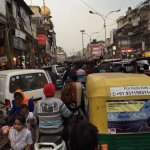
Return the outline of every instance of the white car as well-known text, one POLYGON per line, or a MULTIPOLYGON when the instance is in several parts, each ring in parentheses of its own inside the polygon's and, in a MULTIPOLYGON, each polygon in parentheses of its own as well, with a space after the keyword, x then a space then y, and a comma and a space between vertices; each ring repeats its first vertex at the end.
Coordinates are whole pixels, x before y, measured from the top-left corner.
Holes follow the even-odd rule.
POLYGON ((11 109, 12 105, 12 101, 14 98, 14 93, 17 89, 21 89, 24 92, 25 96, 33 99, 35 103, 45 97, 43 90, 44 85, 48 83, 52 83, 49 74, 43 70, 30 70, 24 69, 22 70, 16 70, 0 71, 0 117, 2 117, 6 115, 7 111, 8 111, 11 109))

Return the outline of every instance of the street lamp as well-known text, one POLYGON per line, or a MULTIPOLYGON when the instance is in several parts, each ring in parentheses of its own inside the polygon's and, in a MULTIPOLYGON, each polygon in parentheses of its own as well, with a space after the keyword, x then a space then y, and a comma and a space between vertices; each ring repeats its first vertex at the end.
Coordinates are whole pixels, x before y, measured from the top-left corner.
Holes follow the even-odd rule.
MULTIPOLYGON (((82 41, 83 51, 83 55, 84 53, 84 46, 83 35, 85 31, 86 30, 80 30, 80 31, 82 34, 82 41)), ((82 57, 82 56, 81 55, 81 57, 82 57)))
POLYGON ((91 43, 91 38, 93 34, 98 33, 100 32, 94 32, 90 35, 86 34, 88 33, 83 33, 88 36, 89 36, 90 40, 91 43))
POLYGON ((120 10, 121 9, 114 11, 112 11, 105 16, 105 17, 100 14, 96 12, 89 11, 89 13, 94 14, 96 14, 102 17, 104 21, 105 34, 105 42, 106 40, 106 20, 109 14, 116 12, 119 12, 120 10))

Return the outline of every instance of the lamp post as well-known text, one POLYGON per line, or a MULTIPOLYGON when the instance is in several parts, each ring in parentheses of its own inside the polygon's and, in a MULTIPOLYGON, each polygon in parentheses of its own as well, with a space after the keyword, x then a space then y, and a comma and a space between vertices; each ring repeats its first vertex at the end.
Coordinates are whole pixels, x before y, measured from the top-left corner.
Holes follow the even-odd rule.
MULTIPOLYGON (((86 30, 80 30, 80 31, 82 34, 82 42, 83 52, 83 56, 84 54, 84 44, 83 35, 85 31, 86 30)), ((81 58, 83 57, 82 55, 81 58)))
POLYGON ((89 36, 90 40, 91 43, 91 38, 93 34, 98 33, 100 32, 94 32, 90 35, 86 34, 88 33, 83 33, 88 36, 89 36))
MULTIPOLYGON (((90 35, 89 35, 85 33, 84 34, 88 36, 89 36, 90 40, 89 45, 89 48, 91 43, 91 38, 93 34, 98 33, 100 32, 94 32, 90 35)), ((92 51, 91 49, 91 53, 92 55, 92 51)))
POLYGON ((112 11, 105 16, 105 17, 100 14, 96 12, 89 11, 89 13, 94 14, 96 14, 102 17, 104 21, 105 34, 105 42, 106 40, 106 20, 109 14, 116 12, 119 12, 120 10, 120 9, 116 11, 112 11))

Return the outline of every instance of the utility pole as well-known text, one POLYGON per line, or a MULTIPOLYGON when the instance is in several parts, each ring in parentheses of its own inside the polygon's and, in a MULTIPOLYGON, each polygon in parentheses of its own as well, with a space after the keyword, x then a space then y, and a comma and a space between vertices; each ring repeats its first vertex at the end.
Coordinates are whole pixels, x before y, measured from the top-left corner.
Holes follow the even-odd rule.
POLYGON ((80 57, 83 58, 84 52, 84 44, 83 35, 85 31, 86 30, 80 30, 80 31, 82 34, 82 41, 83 51, 83 55, 80 57))

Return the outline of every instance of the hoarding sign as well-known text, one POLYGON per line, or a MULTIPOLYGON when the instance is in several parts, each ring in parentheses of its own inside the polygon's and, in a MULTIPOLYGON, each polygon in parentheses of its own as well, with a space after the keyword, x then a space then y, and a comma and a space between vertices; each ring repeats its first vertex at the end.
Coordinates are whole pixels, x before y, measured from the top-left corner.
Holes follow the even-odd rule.
POLYGON ((6 56, 2 56, 4 57, 0 57, 0 63, 7 62, 8 60, 6 56))
POLYGON ((26 34, 25 34, 19 30, 15 29, 15 36, 23 39, 26 40, 26 34))
POLYGON ((21 17, 22 17, 25 24, 29 29, 31 29, 29 16, 24 9, 25 8, 20 7, 21 17))
POLYGON ((113 50, 116 50, 116 46, 113 46, 113 50))
POLYGON ((46 35, 44 34, 38 34, 38 43, 41 45, 46 45, 47 41, 46 43, 46 35))
POLYGON ((109 134, 126 133, 131 133, 149 132, 150 130, 150 100, 148 99, 144 99, 139 100, 127 100, 111 101, 107 101, 107 112, 108 128, 108 132, 109 134))
POLYGON ((14 45, 14 48, 22 50, 26 50, 26 45, 23 41, 23 40, 14 36, 14 43, 13 41, 14 45))
POLYGON ((92 51, 101 51, 101 47, 100 46, 98 47, 92 47, 92 51))
POLYGON ((132 49, 127 49, 129 50, 122 50, 122 53, 128 53, 132 52, 132 49))

